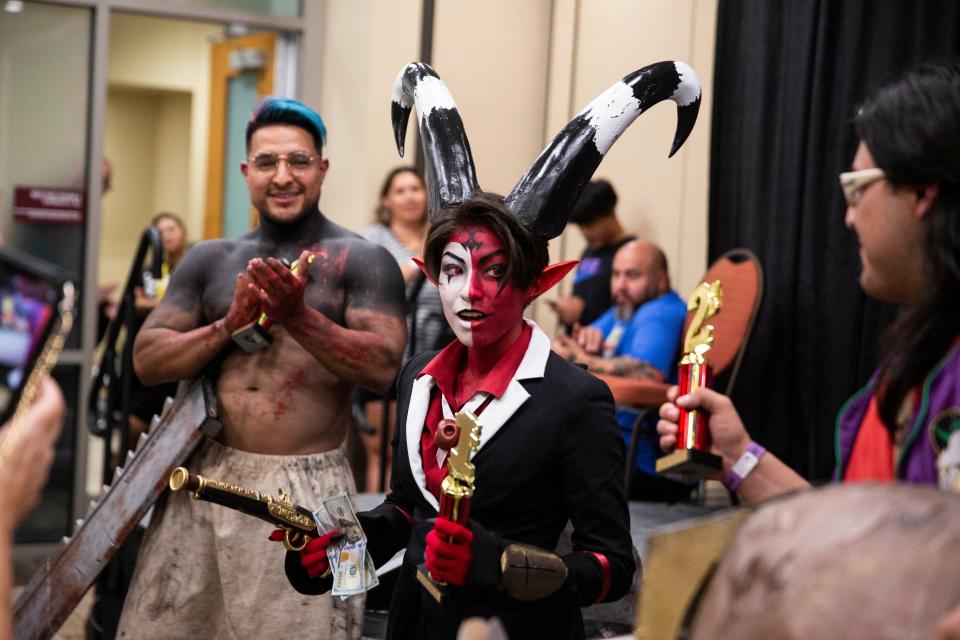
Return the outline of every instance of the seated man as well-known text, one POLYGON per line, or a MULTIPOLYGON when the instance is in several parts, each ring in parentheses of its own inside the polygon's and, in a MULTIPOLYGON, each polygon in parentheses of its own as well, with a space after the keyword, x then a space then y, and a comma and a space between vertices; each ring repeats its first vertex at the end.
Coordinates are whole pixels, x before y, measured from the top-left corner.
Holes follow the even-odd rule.
MULTIPOLYGON (((624 245, 614 256, 611 283, 611 293, 615 304, 590 326, 578 329, 573 338, 559 333, 552 346, 560 355, 584 364, 594 372, 661 381, 675 381, 677 359, 683 325, 686 315, 686 304, 671 288, 665 255, 656 244, 635 240, 624 245)), ((675 487, 656 475, 655 468, 658 447, 654 420, 644 421, 637 441, 634 461, 635 477, 631 484, 631 496, 640 499, 664 499, 676 497, 675 487)), ((629 442, 638 412, 618 408, 616 415, 623 437, 629 442)))
POLYGON ((584 325, 594 322, 610 307, 612 301, 609 284, 613 258, 617 251, 634 237, 625 231, 616 214, 617 194, 608 180, 593 180, 585 187, 571 213, 570 222, 578 226, 587 244, 580 257, 580 262, 575 273, 572 293, 561 297, 551 304, 552 309, 556 312, 560 323, 569 327, 577 323, 584 325))

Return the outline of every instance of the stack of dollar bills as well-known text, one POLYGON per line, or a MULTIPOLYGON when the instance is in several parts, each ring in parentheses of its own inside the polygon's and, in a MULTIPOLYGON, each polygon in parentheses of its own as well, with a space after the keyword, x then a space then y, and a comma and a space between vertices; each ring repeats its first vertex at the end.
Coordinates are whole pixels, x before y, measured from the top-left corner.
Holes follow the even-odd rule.
POLYGON ((365 592, 379 585, 373 561, 366 552, 367 541, 347 494, 341 494, 325 500, 322 505, 314 514, 320 536, 336 529, 345 535, 338 543, 330 545, 327 549, 328 558, 333 576, 333 586, 331 594, 345 599, 350 596, 365 592))

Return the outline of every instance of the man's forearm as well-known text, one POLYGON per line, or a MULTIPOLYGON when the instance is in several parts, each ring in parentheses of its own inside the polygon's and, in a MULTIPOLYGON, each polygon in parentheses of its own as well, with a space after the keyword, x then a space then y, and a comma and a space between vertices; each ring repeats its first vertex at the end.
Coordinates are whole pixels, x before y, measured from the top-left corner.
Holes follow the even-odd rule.
POLYGON ((142 329, 135 340, 133 359, 136 372, 143 383, 148 386, 195 377, 215 357, 230 340, 230 334, 221 319, 212 324, 185 332, 159 327, 142 329))
POLYGON ((663 374, 655 367, 644 361, 626 356, 619 356, 611 358, 604 358, 600 356, 585 356, 584 360, 589 370, 599 373, 642 379, 663 380, 663 374))
MULTIPOLYGON (((811 487, 810 483, 771 453, 767 452, 761 459, 754 470, 744 479, 737 492, 745 501, 753 503, 761 501, 798 490, 807 489, 811 487)), ((735 460, 724 460, 725 469, 731 468, 735 460)))
POLYGON ((387 390, 395 379, 401 361, 403 340, 398 341, 380 333, 346 328, 332 321, 325 315, 313 309, 307 308, 296 319, 285 323, 285 328, 293 338, 326 368, 341 379, 381 393, 387 390))

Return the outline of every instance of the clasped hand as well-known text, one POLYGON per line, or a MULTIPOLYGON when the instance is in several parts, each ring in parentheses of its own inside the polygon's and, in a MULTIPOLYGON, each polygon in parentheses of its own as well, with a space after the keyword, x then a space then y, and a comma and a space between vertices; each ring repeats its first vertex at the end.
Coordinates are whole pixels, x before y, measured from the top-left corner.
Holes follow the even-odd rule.
POLYGON ((568 335, 560 331, 555 337, 552 347, 555 352, 562 357, 572 360, 584 362, 588 356, 602 355, 604 341, 602 332, 597 328, 574 325, 572 329, 572 334, 568 335))
POLYGON ((723 457, 725 469, 730 467, 748 447, 750 438, 736 409, 729 398, 712 390, 703 388, 686 395, 678 397, 679 388, 673 385, 667 392, 668 401, 661 406, 659 412, 660 419, 657 425, 661 449, 669 453, 677 447, 679 408, 690 410, 698 409, 710 414, 711 452, 723 457))
MULTIPOLYGON (((257 319, 261 312, 265 312, 271 320, 282 324, 296 319, 305 309, 304 294, 309 275, 309 269, 302 267, 296 275, 277 258, 254 258, 247 263, 247 271, 238 274, 233 299, 224 321, 225 328, 231 333, 257 319)), ((305 264, 311 254, 308 249, 301 253, 299 258, 300 264, 305 264)))
POLYGON ((464 526, 442 517, 437 517, 434 527, 426 536, 425 565, 433 579, 461 587, 465 581, 472 555, 472 545, 473 535, 472 531, 464 526))
MULTIPOLYGON (((329 546, 338 542, 345 536, 340 530, 334 530, 309 541, 303 549, 299 551, 301 564, 311 578, 325 577, 330 568, 327 552, 329 546)), ((284 532, 281 528, 273 531, 269 537, 270 540, 282 542, 284 538, 284 532)))
POLYGON ((303 250, 298 259, 299 267, 296 274, 281 261, 272 257, 267 259, 255 258, 247 264, 247 273, 253 285, 251 290, 259 302, 261 308, 275 322, 283 323, 298 319, 305 310, 304 295, 309 275, 309 268, 305 266, 311 254, 310 250, 303 250))

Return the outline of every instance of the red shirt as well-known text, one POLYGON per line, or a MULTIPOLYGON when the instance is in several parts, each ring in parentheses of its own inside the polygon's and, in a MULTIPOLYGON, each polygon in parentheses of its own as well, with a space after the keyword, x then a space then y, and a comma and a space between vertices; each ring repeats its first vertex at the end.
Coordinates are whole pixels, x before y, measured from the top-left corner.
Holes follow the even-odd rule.
MULTIPOLYGON (((844 473, 844 482, 870 481, 891 482, 895 480, 896 470, 895 466, 896 450, 889 431, 881 420, 878 405, 878 394, 874 393, 856 437, 847 467, 844 473)), ((921 387, 916 387, 910 396, 914 412, 921 399, 921 387)))
POLYGON ((890 434, 880 417, 878 409, 877 396, 873 395, 856 437, 849 461, 844 476, 844 481, 849 482, 875 481, 890 482, 894 480, 894 449, 890 434))
POLYGON ((524 322, 524 328, 521 334, 493 369, 474 388, 455 389, 458 370, 465 364, 465 346, 457 340, 447 346, 430 361, 418 376, 429 375, 435 380, 421 436, 421 457, 428 490, 439 499, 441 482, 446 474, 446 459, 440 465, 437 460, 438 449, 434 437, 439 423, 443 418, 441 395, 446 399, 454 414, 478 393, 485 393, 494 398, 501 397, 510 384, 525 355, 532 336, 532 326, 524 322))

